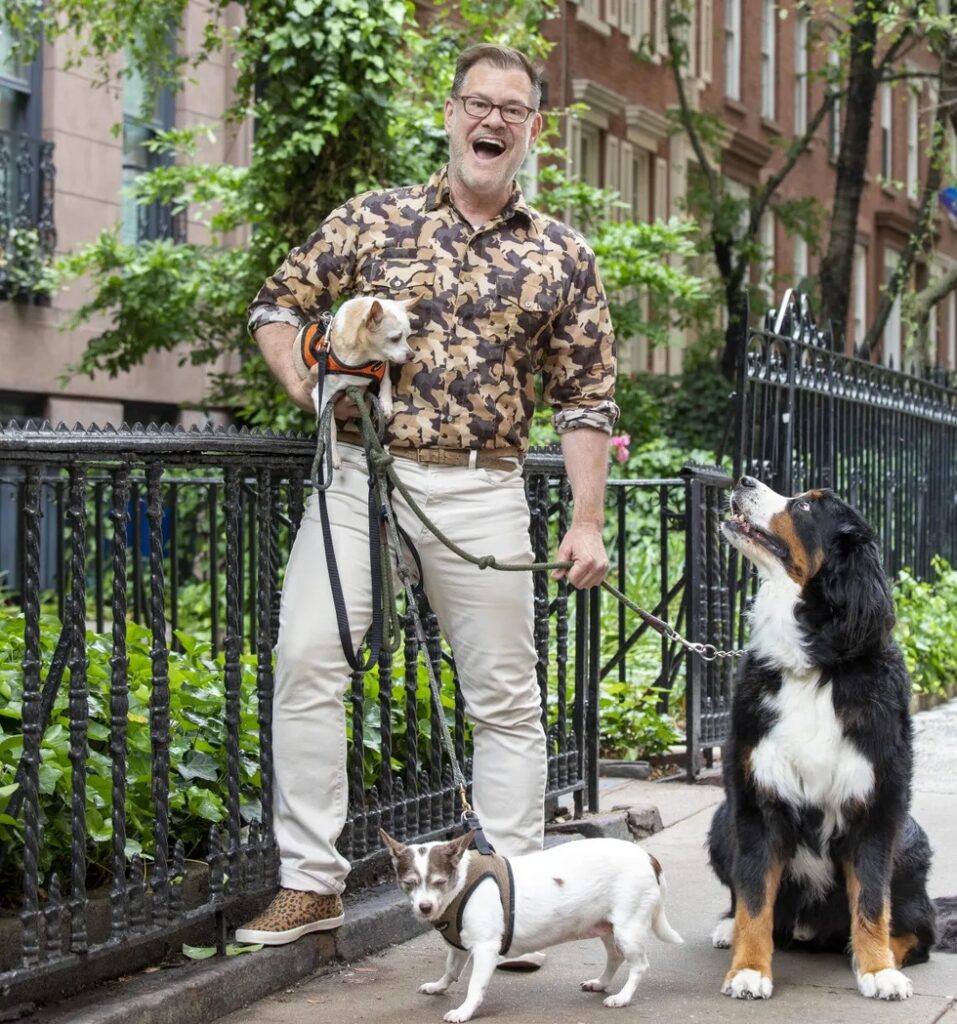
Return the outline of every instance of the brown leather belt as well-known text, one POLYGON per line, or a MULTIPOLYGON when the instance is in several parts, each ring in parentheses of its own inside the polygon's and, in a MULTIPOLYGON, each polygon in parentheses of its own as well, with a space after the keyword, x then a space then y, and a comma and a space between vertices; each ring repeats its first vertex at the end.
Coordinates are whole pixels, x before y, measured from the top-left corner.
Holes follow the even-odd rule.
MULTIPOLYGON (((513 470, 516 466, 515 460, 521 460, 522 454, 519 448, 513 447, 500 448, 487 451, 438 447, 424 447, 420 448, 391 446, 387 449, 395 457, 427 464, 450 466, 474 466, 504 470, 513 470)), ((362 447, 362 437, 357 433, 339 429, 337 440, 362 447)))

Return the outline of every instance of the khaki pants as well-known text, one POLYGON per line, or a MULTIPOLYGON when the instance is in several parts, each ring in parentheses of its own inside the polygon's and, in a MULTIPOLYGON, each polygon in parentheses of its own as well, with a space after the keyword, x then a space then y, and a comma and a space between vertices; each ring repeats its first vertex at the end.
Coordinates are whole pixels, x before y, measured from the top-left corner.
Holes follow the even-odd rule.
MULTIPOLYGON (((541 849, 546 756, 533 634, 533 574, 479 569, 462 561, 424 528, 396 492, 393 500, 398 521, 417 547, 423 566, 426 594, 454 654, 467 714, 473 723, 473 804, 488 836, 501 854, 513 856, 541 849)), ((276 789, 274 825, 281 858, 281 884, 286 888, 340 894, 350 866, 334 845, 345 823, 348 794, 344 697, 350 674, 341 647, 325 560, 317 498, 311 497, 288 563, 281 604, 273 724, 276 789)), ((511 470, 423 465, 398 458, 394 465, 414 498, 444 533, 473 554, 491 554, 502 560, 532 561, 528 510, 520 467, 511 470)), ((368 547, 368 477, 360 448, 340 443, 342 464, 326 497, 354 646, 358 644, 371 622, 371 590, 368 547)))

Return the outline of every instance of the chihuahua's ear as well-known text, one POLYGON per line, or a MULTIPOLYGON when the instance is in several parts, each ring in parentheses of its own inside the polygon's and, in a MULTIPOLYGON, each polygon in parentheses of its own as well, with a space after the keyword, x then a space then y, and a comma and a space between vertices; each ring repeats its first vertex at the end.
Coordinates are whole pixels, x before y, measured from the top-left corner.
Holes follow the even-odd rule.
POLYGON ((365 321, 368 326, 377 326, 384 316, 384 312, 381 303, 377 300, 373 300, 365 321))
POLYGON ((452 840, 447 845, 449 849, 450 858, 453 864, 457 864, 471 845, 473 840, 474 835, 472 831, 467 831, 463 835, 452 840))
POLYGON ((388 834, 385 830, 380 828, 379 833, 384 844, 388 849, 393 860, 397 859, 406 848, 405 845, 396 840, 388 834))
POLYGON ((403 300, 399 300, 401 305, 405 307, 406 311, 408 311, 415 307, 419 302, 421 298, 421 295, 417 295, 409 299, 403 300))

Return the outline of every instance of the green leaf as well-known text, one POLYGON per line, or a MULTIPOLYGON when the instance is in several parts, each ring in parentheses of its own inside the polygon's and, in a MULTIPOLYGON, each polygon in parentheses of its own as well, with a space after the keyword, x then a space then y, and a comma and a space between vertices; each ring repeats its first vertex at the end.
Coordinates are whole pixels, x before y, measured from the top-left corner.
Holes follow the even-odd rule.
POLYGON ((181 952, 190 959, 197 960, 202 960, 210 958, 216 955, 216 947, 201 947, 189 945, 184 943, 181 947, 181 952))

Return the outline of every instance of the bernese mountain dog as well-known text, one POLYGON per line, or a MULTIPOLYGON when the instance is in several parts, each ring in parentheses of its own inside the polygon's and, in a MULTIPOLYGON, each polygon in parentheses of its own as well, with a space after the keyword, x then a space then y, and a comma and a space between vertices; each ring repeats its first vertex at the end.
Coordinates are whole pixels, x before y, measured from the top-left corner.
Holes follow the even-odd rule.
POLYGON ((731 894, 731 910, 714 931, 713 945, 732 948, 732 962, 720 991, 735 998, 770 998, 772 991, 773 946, 850 952, 858 989, 866 998, 908 999, 913 986, 899 968, 927 960, 934 938, 935 911, 926 890, 931 854, 926 834, 909 814, 912 762, 909 677, 893 637, 894 610, 875 535, 859 514, 829 490, 813 490, 788 499, 747 475, 733 488, 730 519, 721 525, 725 537, 758 569, 759 585, 750 616, 751 636, 734 692, 730 741, 724 752, 725 801, 717 808, 709 834, 710 863, 731 894))

